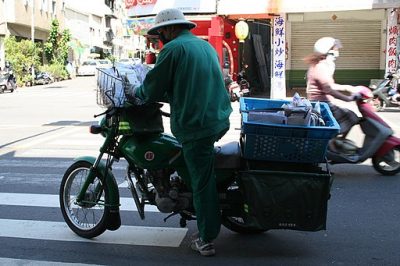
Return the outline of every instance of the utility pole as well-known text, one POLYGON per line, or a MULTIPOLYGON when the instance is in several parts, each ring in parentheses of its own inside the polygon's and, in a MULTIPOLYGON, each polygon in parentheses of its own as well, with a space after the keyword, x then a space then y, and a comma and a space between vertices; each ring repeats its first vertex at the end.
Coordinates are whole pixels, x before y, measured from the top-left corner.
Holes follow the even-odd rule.
MULTIPOLYGON (((34 9, 35 4, 35 0, 31 0, 32 2, 31 13, 32 11, 31 20, 31 38, 33 47, 35 47, 34 37, 35 31, 35 7, 34 9)), ((35 74, 34 64, 31 65, 32 84, 33 86, 35 74)), ((33 57, 34 59, 35 55, 33 52, 33 57)))

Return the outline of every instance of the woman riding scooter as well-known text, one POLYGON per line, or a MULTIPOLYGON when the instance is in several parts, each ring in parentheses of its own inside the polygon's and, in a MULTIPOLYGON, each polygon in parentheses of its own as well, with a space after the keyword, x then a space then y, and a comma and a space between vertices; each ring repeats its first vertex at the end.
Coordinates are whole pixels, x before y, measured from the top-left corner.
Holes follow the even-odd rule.
POLYGON ((307 98, 312 101, 328 102, 328 103, 333 114, 340 126, 340 135, 344 138, 350 130, 353 125, 357 124, 359 118, 354 112, 348 109, 340 107, 332 103, 333 98, 335 98, 348 102, 355 100, 359 97, 354 86, 348 85, 341 85, 336 83, 333 77, 335 69, 335 61, 338 56, 339 58, 339 50, 342 46, 340 40, 330 37, 323 37, 316 41, 314 45, 314 52, 303 60, 310 66, 307 73, 307 98), (352 93, 349 97, 339 91, 346 91, 352 93))
POLYGON ((342 47, 339 40, 329 37, 325 37, 318 40, 314 46, 314 53, 305 59, 310 66, 307 75, 307 94, 309 99, 313 101, 323 101, 328 103, 333 113, 341 128, 338 136, 329 142, 327 154, 327 159, 331 164, 344 163, 360 163, 365 161, 366 159, 371 158, 374 169, 385 175, 393 175, 400 172, 400 139, 394 136, 394 133, 390 126, 377 116, 367 101, 372 95, 371 91, 367 88, 361 86, 355 87, 348 85, 340 85, 334 82, 333 76, 335 69, 335 60, 339 55, 339 48, 342 47), (364 136, 363 146, 359 147, 353 142, 345 137, 355 124, 359 124, 364 136), (335 98, 345 101, 350 101, 357 100, 357 106, 362 116, 362 120, 353 112, 345 108, 338 107, 331 102, 335 98), (355 92, 348 96, 340 92, 341 91, 355 92))

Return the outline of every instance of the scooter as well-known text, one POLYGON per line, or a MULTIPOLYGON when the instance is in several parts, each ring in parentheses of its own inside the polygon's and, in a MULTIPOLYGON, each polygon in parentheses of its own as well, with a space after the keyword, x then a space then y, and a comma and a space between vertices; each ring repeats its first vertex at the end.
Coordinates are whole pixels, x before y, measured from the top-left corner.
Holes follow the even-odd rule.
POLYGON ((381 81, 378 85, 370 87, 374 96, 373 101, 375 107, 377 111, 381 111, 388 107, 400 107, 400 82, 399 84, 400 76, 400 70, 395 73, 389 73, 384 80, 381 81))
POLYGON ((400 172, 400 138, 393 136, 394 132, 386 122, 374 112, 374 108, 369 101, 373 96, 369 88, 360 86, 360 98, 355 101, 362 116, 357 124, 352 127, 359 125, 365 137, 362 147, 358 147, 353 141, 346 139, 346 135, 337 137, 330 141, 327 152, 327 158, 329 163, 333 164, 346 163, 357 164, 371 158, 374 169, 378 172, 384 175, 394 175, 400 172))
MULTIPOLYGON (((106 230, 117 230, 121 224, 119 209, 120 205, 119 189, 113 171, 113 164, 124 158, 128 164, 125 178, 141 220, 145 218, 145 205, 155 205, 160 212, 168 215, 164 220, 176 215, 180 216, 179 225, 184 228, 188 221, 196 219, 191 188, 187 185, 190 181, 188 169, 184 160, 180 143, 172 136, 163 132, 162 114, 167 115, 160 110, 161 104, 157 103, 147 104, 134 104, 125 101, 127 93, 121 92, 117 84, 123 83, 124 79, 107 74, 104 70, 98 69, 98 104, 106 108, 100 123, 90 127, 91 134, 100 134, 105 137, 98 156, 94 157, 87 156, 76 158, 74 163, 66 170, 61 182, 59 196, 61 210, 65 221, 72 231, 84 238, 92 238, 100 235, 106 230)), ((326 224, 327 205, 331 180, 330 173, 317 164, 270 163, 265 161, 251 161, 243 158, 240 141, 215 147, 215 173, 220 205, 222 224, 232 231, 245 234, 259 233, 272 229, 286 229, 308 231, 325 230, 326 224)))
POLYGON ((8 71, 6 72, 0 73, 0 93, 2 93, 7 90, 11 92, 12 92, 17 89, 16 80, 15 81, 15 76, 12 71, 8 71))
POLYGON ((225 87, 230 97, 231 102, 239 101, 240 97, 246 97, 250 96, 250 86, 248 81, 243 78, 239 81, 237 82, 232 79, 230 75, 227 75, 224 79, 225 83, 225 87))
POLYGON ((47 72, 37 72, 35 76, 34 83, 38 85, 44 85, 49 84, 53 82, 54 82, 54 78, 47 72))

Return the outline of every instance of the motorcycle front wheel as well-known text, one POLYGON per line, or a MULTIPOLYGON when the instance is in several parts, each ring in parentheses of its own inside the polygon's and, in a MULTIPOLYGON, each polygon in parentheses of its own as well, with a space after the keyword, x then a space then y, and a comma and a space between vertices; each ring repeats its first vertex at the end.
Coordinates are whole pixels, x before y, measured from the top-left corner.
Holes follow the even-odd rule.
POLYGON ((375 170, 380 173, 384 175, 394 175, 400 172, 400 146, 396 147, 395 147, 388 152, 383 156, 376 156, 372 157, 372 163, 375 170))
POLYGON ((78 235, 85 238, 93 238, 103 233, 107 227, 107 221, 109 210, 105 203, 108 196, 107 192, 104 188, 101 178, 97 177, 94 180, 89 186, 82 201, 79 204, 76 199, 86 179, 92 164, 84 161, 78 161, 70 166, 65 173, 62 180, 60 188, 59 197, 60 205, 63 217, 70 229, 78 235))

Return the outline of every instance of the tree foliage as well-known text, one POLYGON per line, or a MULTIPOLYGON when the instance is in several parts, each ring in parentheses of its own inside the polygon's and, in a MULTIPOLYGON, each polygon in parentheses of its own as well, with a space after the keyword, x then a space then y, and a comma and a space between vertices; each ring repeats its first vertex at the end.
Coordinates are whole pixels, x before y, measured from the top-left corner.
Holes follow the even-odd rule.
POLYGON ((9 61, 15 74, 17 78, 17 82, 20 86, 31 78, 29 71, 30 67, 34 66, 36 70, 40 64, 40 55, 42 50, 38 44, 34 44, 29 40, 25 40, 17 41, 15 36, 5 37, 5 60, 9 61))
POLYGON ((68 44, 71 38, 71 35, 68 29, 64 29, 61 33, 59 27, 59 23, 57 19, 53 19, 52 22, 50 33, 47 41, 45 42, 44 47, 45 54, 47 59, 50 64, 59 64, 64 65, 68 57, 68 48, 69 50, 68 44))

